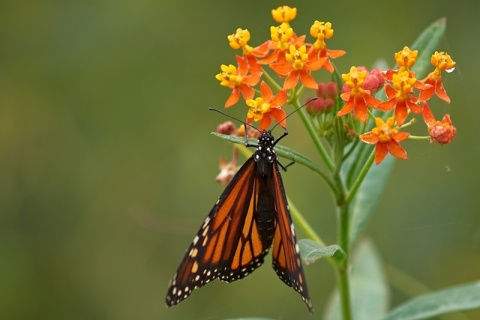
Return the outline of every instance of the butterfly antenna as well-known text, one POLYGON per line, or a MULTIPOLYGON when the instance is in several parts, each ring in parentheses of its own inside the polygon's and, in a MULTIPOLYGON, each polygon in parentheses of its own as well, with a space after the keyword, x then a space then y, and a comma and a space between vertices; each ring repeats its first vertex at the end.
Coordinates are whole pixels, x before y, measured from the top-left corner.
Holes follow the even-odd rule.
POLYGON ((272 130, 277 126, 284 120, 291 116, 293 114, 297 112, 304 107, 309 104, 309 103, 318 99, 319 98, 316 97, 309 99, 307 102, 298 108, 294 110, 288 114, 282 119, 278 122, 277 123, 272 129, 272 130))
POLYGON ((223 112, 215 108, 211 107, 209 107, 208 110, 213 111, 214 111, 223 115, 231 119, 241 123, 255 130, 260 132, 260 130, 253 126, 237 118, 223 112))

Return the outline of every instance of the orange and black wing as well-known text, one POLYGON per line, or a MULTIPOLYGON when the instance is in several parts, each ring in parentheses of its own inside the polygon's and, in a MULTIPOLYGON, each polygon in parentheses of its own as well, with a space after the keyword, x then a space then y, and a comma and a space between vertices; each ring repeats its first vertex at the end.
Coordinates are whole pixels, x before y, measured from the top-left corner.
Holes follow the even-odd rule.
POLYGON ((278 166, 275 166, 273 173, 275 206, 277 214, 277 225, 273 242, 273 268, 281 280, 300 294, 302 299, 307 305, 312 313, 312 305, 309 296, 305 276, 303 270, 294 228, 290 214, 286 197, 282 180, 278 166))
POLYGON ((193 290, 200 287, 217 278, 227 282, 238 280, 248 275, 263 263, 263 258, 268 252, 270 246, 263 243, 260 237, 256 214, 260 180, 256 174, 256 163, 251 157, 238 171, 210 212, 187 251, 176 273, 170 283, 166 298, 167 307, 175 305, 189 296, 193 290))

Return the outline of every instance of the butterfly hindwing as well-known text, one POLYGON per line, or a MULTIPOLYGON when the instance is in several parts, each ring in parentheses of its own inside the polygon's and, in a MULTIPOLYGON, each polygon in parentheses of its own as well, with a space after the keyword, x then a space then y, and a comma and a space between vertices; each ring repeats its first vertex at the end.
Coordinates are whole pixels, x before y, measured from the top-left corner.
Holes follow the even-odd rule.
POLYGON ((303 300, 307 305, 310 311, 312 311, 312 305, 309 297, 306 279, 304 274, 298 245, 296 241, 296 237, 293 223, 290 214, 281 176, 277 164, 273 172, 273 177, 275 181, 274 186, 274 195, 278 225, 275 232, 272 255, 273 257, 273 267, 278 276, 281 280, 300 294, 303 300))
POLYGON ((187 251, 179 267, 170 284, 167 294, 166 302, 167 306, 173 306, 189 296, 193 290, 200 287, 217 278, 227 282, 235 281, 246 276, 263 263, 263 258, 268 252, 270 245, 265 246, 260 237, 256 217, 259 189, 262 185, 256 176, 256 163, 251 157, 239 170, 222 194, 212 209, 187 251))

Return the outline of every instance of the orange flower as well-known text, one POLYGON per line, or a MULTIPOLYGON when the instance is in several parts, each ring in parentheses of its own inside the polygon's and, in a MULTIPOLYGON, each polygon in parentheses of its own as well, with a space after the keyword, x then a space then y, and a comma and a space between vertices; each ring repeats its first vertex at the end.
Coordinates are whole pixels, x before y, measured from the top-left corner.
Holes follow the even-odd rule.
POLYGON ((425 103, 423 107, 423 116, 424 120, 427 125, 431 141, 441 144, 446 144, 451 142, 456 135, 456 129, 451 122, 450 115, 446 114, 441 121, 436 120, 429 106, 425 103))
POLYGON ((277 123, 279 123, 282 127, 286 127, 285 111, 281 108, 285 103, 287 98, 287 94, 286 90, 281 90, 274 97, 270 87, 266 83, 262 81, 260 85, 261 97, 257 97, 256 99, 250 99, 245 102, 250 107, 247 116, 247 123, 260 121, 259 131, 262 131, 268 128, 271 122, 271 117, 273 117, 277 123))
POLYGON ((349 113, 353 110, 355 115, 361 122, 365 123, 367 118, 367 106, 374 106, 380 103, 380 101, 370 95, 370 91, 363 88, 367 74, 366 70, 359 71, 355 66, 352 66, 348 74, 342 74, 342 77, 345 84, 350 90, 342 93, 340 97, 347 102, 337 114, 338 117, 343 116, 349 113))
POLYGON ((377 117, 375 120, 376 127, 371 130, 371 132, 365 133, 359 136, 359 139, 364 142, 370 144, 375 144, 375 162, 377 165, 382 162, 388 153, 389 153, 398 158, 407 159, 407 153, 399 143, 400 142, 408 138, 410 134, 406 132, 399 132, 394 126, 394 117, 389 117, 385 123, 381 118, 377 117))
POLYGON ((418 99, 410 96, 414 93, 412 88, 421 89, 425 89, 427 86, 419 81, 414 77, 414 73, 404 70, 405 71, 389 72, 385 75, 386 80, 392 82, 393 86, 385 86, 385 90, 388 100, 377 105, 376 108, 384 111, 388 111, 395 107, 395 120, 399 126, 403 125, 408 115, 408 109, 415 113, 422 113, 422 108, 416 104, 418 99))
POLYGON ((396 53, 395 54, 395 59, 397 64, 400 68, 400 71, 409 71, 410 67, 412 67, 415 63, 418 56, 418 50, 410 50, 406 45, 402 50, 396 53))
POLYGON ((257 61, 257 57, 264 57, 268 53, 269 47, 269 43, 266 42, 260 46, 254 48, 247 44, 250 39, 250 34, 249 30, 245 29, 237 28, 236 33, 232 34, 227 37, 230 47, 235 50, 242 49, 243 53, 243 57, 248 61, 250 67, 250 71, 253 75, 253 73, 261 72, 261 67, 257 61))
POLYGON ((288 23, 296 18, 297 10, 296 8, 292 8, 288 6, 284 5, 285 6, 280 6, 276 9, 272 10, 272 16, 274 20, 278 23, 288 23))
POLYGON ((225 107, 229 107, 237 103, 241 93, 245 100, 253 98, 255 93, 252 87, 259 83, 261 72, 258 72, 248 75, 248 64, 247 60, 237 55, 236 59, 238 63, 238 69, 233 65, 221 65, 221 70, 222 72, 216 75, 216 79, 219 80, 221 85, 233 89, 231 94, 225 103, 225 107))
POLYGON ((245 126, 243 123, 238 129, 236 132, 236 136, 241 137, 245 137, 245 134, 248 138, 252 138, 257 139, 261 133, 258 129, 249 125, 245 126))
POLYGON ((303 85, 308 88, 317 89, 318 85, 315 79, 310 75, 308 71, 314 71, 320 69, 324 61, 316 58, 312 60, 307 53, 306 46, 303 45, 298 48, 294 45, 290 45, 289 49, 289 53, 285 54, 286 61, 282 63, 274 63, 269 66, 280 75, 287 76, 284 83, 284 89, 293 89, 298 83, 298 79, 300 79, 303 85))
POLYGON ((334 31, 330 22, 321 22, 316 20, 310 29, 310 34, 317 39, 310 49, 309 54, 313 60, 315 58, 322 60, 324 62, 322 67, 333 74, 334 68, 329 58, 333 59, 338 58, 342 56, 346 53, 344 50, 329 50, 326 45, 325 40, 333 37, 334 31))
POLYGON ((257 63, 262 64, 270 64, 275 62, 280 63, 285 63, 285 54, 289 49, 289 45, 301 46, 304 42, 306 36, 297 37, 293 30, 288 23, 284 22, 279 26, 271 26, 270 28, 271 40, 266 41, 265 43, 259 46, 259 48, 273 50, 271 54, 257 63))
POLYGON ((434 93, 441 99, 450 104, 450 99, 447 94, 443 86, 441 74, 442 70, 444 70, 448 72, 454 69, 456 63, 455 63, 447 53, 443 52, 435 52, 431 58, 431 64, 435 66, 435 70, 428 75, 422 82, 431 86, 426 89, 427 90, 422 90, 419 97, 420 101, 426 101, 432 97, 434 93))

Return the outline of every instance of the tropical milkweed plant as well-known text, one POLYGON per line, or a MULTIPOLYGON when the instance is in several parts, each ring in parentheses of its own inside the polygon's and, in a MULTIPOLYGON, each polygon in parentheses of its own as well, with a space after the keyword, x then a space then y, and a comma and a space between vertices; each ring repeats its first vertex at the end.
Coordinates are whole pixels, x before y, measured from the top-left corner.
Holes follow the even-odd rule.
MULTIPOLYGON (((370 242, 358 242, 360 236, 367 225, 387 183, 396 159, 408 159, 407 151, 401 144, 408 139, 424 143, 448 144, 453 141, 457 131, 449 114, 439 115, 439 110, 432 110, 429 105, 430 99, 439 99, 445 103, 451 102, 442 82, 442 77, 455 70, 455 63, 447 52, 435 51, 446 27, 446 19, 440 19, 429 26, 411 46, 401 46, 389 62, 395 66, 391 68, 383 67, 369 69, 364 66, 353 66, 348 70, 338 70, 332 61, 343 58, 346 51, 327 47, 327 42, 334 34, 331 22, 314 21, 307 35, 300 35, 291 25, 297 14, 296 8, 282 6, 272 11, 273 19, 279 24, 270 28, 271 38, 255 47, 249 43, 250 35, 249 30, 238 28, 235 33, 228 36, 230 47, 241 52, 236 57, 237 64, 221 65, 221 71, 216 76, 222 86, 232 91, 224 106, 228 108, 235 105, 246 110, 245 125, 238 128, 231 122, 220 124, 215 135, 235 144, 232 162, 220 161, 221 171, 217 180, 228 184, 237 171, 237 151, 251 157, 252 151, 245 147, 246 136, 249 145, 257 145, 256 137, 274 124, 287 128, 287 115, 296 110, 294 116, 299 116, 322 162, 318 164, 292 149, 274 143, 276 155, 305 166, 320 176, 334 196, 338 228, 336 244, 326 244, 289 199, 289 208, 296 228, 301 229, 308 238, 297 241, 303 264, 311 264, 323 257, 337 273, 337 285, 334 296, 324 312, 324 318, 332 319, 422 319, 459 311, 480 308, 480 282, 465 284, 422 295, 389 310, 387 288, 380 269, 380 262, 370 242), (425 136, 413 135, 408 131, 414 126, 425 126, 425 136), (360 259, 351 261, 354 250, 360 259), (317 82, 319 77, 328 78, 327 82, 317 82)), ((189 267, 194 271, 201 267, 194 260, 189 267)), ((189 257, 195 257, 199 252, 194 245, 189 257)))

